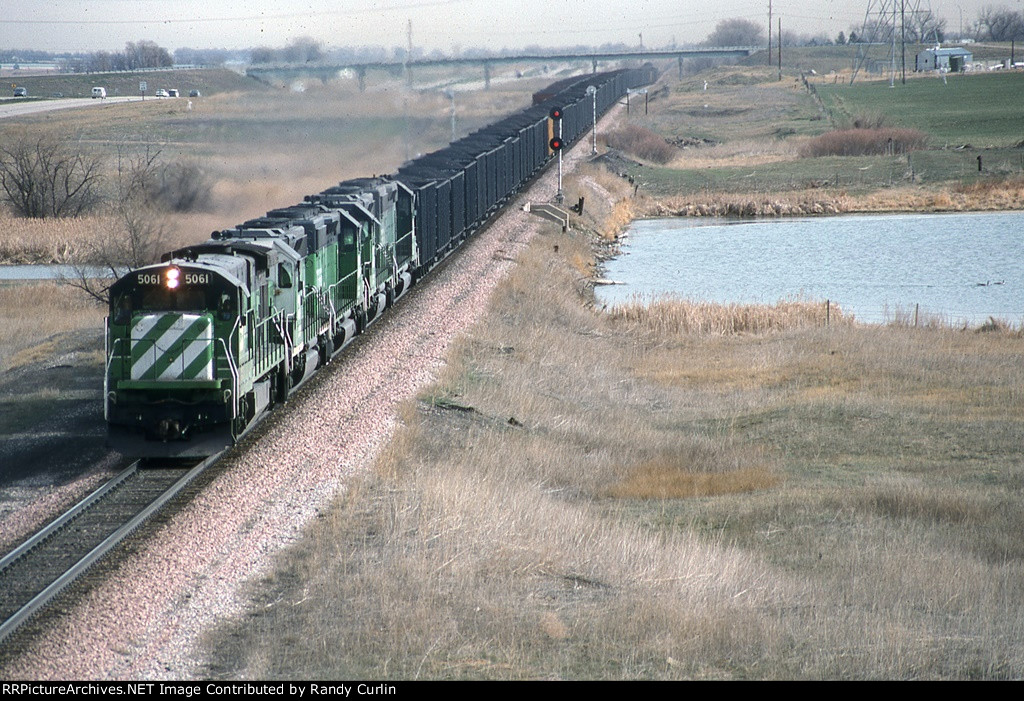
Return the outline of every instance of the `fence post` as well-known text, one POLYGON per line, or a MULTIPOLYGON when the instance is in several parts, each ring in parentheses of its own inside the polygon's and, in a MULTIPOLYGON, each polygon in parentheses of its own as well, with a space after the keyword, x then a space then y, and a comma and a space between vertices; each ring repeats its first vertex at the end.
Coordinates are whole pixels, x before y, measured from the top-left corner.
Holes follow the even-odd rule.
POLYGON ((919 303, 915 303, 914 324, 915 329, 918 325, 919 303))
POLYGON ((826 299, 826 326, 830 326, 830 300, 826 299))

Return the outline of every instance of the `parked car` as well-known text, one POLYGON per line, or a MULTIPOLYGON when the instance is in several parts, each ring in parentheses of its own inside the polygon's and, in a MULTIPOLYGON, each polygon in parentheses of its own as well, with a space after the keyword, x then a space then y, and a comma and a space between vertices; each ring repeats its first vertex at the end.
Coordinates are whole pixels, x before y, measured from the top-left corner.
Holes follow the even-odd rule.
POLYGON ((180 97, 179 96, 179 91, 176 89, 169 89, 167 92, 169 97, 174 98, 180 97))
POLYGON ((197 98, 202 96, 199 90, 195 89, 194 89, 189 92, 189 97, 193 97, 197 98))
POLYGON ((28 97, 27 89, 23 87, 18 87, 14 89, 14 97, 28 97))
POLYGON ((163 89, 158 89, 155 93, 156 98, 157 97, 165 97, 163 98, 169 97, 167 90, 163 89))
POLYGON ((105 87, 93 87, 91 95, 92 98, 105 98, 107 95, 105 87))

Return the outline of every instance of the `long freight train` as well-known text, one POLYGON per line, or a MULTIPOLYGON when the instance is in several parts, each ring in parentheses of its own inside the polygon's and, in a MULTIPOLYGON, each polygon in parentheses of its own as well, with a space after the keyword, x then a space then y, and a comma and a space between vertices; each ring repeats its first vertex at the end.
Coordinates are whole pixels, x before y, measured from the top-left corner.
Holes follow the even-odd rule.
POLYGON ((395 175, 345 181, 301 202, 215 233, 207 242, 166 253, 160 263, 131 271, 112 285, 106 334, 105 411, 110 446, 131 457, 207 456, 234 444, 270 408, 327 361, 421 278, 484 224, 552 158, 552 138, 558 136, 569 145, 588 132, 594 104, 601 115, 629 89, 654 82, 656 71, 650 65, 561 82, 535 100, 535 105, 406 164, 395 175), (556 106, 561 113, 561 134, 551 116, 556 106))

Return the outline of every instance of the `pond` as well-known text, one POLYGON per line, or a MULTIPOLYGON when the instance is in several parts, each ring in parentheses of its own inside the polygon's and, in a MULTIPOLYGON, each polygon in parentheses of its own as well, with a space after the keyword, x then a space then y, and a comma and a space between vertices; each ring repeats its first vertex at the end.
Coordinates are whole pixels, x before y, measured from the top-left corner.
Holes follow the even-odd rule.
POLYGON ((680 218, 639 220, 632 224, 620 255, 606 264, 605 278, 625 284, 598 287, 598 300, 609 305, 668 294, 688 299, 728 303, 773 303, 783 299, 829 300, 862 321, 879 323, 920 310, 920 314, 938 316, 951 323, 981 324, 991 316, 1019 324, 1024 317, 1024 212, 900 215, 865 215, 798 219, 742 220, 680 218))
MULTIPOLYGON (((0 265, 0 281, 21 281, 44 280, 77 279, 80 275, 73 266, 53 264, 20 264, 18 265, 0 265)), ((87 267, 82 270, 88 277, 101 278, 114 277, 108 268, 101 267, 87 267)))

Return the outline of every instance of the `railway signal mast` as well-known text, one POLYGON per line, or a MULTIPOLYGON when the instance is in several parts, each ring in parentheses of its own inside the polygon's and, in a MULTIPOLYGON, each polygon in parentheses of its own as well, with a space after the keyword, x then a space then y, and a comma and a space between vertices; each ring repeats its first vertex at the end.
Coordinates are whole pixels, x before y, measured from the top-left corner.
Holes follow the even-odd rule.
POLYGON ((587 86, 587 94, 592 97, 592 113, 593 117, 592 140, 592 155, 597 155, 597 144, 596 121, 596 94, 597 90, 594 85, 587 86))
POLYGON ((557 136, 553 136, 549 143, 549 147, 558 155, 558 177, 556 199, 557 203, 562 203, 564 198, 562 186, 563 165, 562 160, 562 152, 564 145, 562 137, 562 120, 563 112, 560 107, 555 107, 550 110, 549 116, 553 123, 553 126, 557 124, 557 136))

